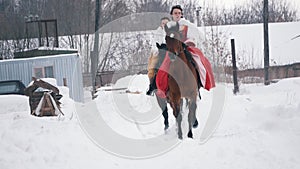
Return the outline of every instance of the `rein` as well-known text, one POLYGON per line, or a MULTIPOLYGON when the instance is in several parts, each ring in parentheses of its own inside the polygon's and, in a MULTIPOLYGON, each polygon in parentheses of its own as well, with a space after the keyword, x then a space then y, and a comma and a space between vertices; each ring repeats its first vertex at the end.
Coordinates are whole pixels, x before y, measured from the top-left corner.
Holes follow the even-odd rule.
POLYGON ((181 42, 181 44, 183 48, 183 51, 182 49, 175 53, 174 52, 170 52, 172 53, 176 56, 178 56, 183 53, 185 54, 185 47, 184 43, 180 40, 181 38, 181 34, 179 32, 175 31, 170 31, 169 35, 167 35, 168 37, 174 40, 179 40, 177 41, 181 42), (177 37, 175 36, 178 35, 177 37))

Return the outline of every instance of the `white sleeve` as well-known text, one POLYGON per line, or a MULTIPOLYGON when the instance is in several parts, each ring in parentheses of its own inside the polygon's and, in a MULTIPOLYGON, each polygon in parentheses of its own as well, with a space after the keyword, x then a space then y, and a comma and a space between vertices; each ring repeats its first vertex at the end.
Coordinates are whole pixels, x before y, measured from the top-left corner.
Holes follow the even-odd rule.
POLYGON ((163 28, 159 26, 155 32, 154 36, 155 38, 155 42, 159 43, 160 44, 165 43, 165 32, 163 28))
POLYGON ((151 47, 151 52, 154 53, 158 53, 158 50, 156 46, 156 43, 163 44, 161 43, 165 43, 165 32, 163 28, 159 27, 153 32, 153 39, 151 47))
POLYGON ((199 30, 196 25, 183 18, 181 20, 180 18, 179 24, 182 25, 186 25, 188 26, 187 39, 188 39, 196 44, 197 47, 201 46, 200 45, 201 37, 202 37, 199 30))

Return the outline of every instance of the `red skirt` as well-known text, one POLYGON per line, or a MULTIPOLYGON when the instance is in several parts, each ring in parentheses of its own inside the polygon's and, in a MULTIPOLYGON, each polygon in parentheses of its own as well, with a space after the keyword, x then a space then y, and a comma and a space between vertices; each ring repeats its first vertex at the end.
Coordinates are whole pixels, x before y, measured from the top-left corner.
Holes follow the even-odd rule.
MULTIPOLYGON (((203 54, 200 49, 199 49, 195 47, 191 46, 187 48, 191 53, 195 62, 196 64, 197 62, 197 69, 203 86, 206 90, 210 90, 211 88, 215 87, 215 82, 211 65, 209 61, 203 54)), ((168 72, 170 65, 170 59, 167 52, 164 60, 160 68, 157 73, 156 78, 156 83, 158 90, 156 94, 160 97, 162 98, 166 98, 166 93, 168 89, 168 72)))

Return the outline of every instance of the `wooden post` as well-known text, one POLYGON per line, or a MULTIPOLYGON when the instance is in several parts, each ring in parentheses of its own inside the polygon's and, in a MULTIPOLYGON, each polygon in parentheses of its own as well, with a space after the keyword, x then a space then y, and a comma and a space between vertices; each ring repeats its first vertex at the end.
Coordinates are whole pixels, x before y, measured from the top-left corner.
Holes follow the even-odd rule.
POLYGON ((239 88, 237 78, 237 68, 236 63, 235 48, 235 44, 234 39, 231 39, 231 44, 232 56, 233 72, 233 76, 234 88, 233 92, 235 95, 238 91, 239 93, 239 88))
POLYGON ((29 39, 28 26, 29 22, 27 20, 25 23, 26 39, 26 48, 29 49, 29 39))
POLYGON ((43 46, 42 39, 42 24, 41 20, 39 20, 37 21, 38 25, 38 33, 39 47, 43 46))
POLYGON ((98 33, 100 26, 100 22, 101 6, 101 0, 96 0, 95 17, 95 31, 94 46, 93 55, 91 55, 91 64, 92 84, 93 89, 92 91, 92 95, 94 98, 94 94, 96 93, 96 77, 98 65, 98 59, 99 51, 98 53, 99 41, 99 31, 98 33))
POLYGON ((270 84, 269 77, 269 39, 268 24, 269 20, 268 19, 269 15, 268 8, 268 0, 264 0, 263 14, 264 28, 264 60, 264 83, 265 85, 269 85, 270 84))
POLYGON ((58 34, 58 30, 57 21, 56 19, 54 20, 55 26, 55 43, 54 47, 57 47, 58 49, 59 45, 58 34))
POLYGON ((63 78, 63 85, 66 86, 67 86, 67 79, 65 78, 63 78))
POLYGON ((46 46, 49 47, 49 43, 48 30, 48 25, 46 21, 44 22, 45 30, 46 42, 46 46))

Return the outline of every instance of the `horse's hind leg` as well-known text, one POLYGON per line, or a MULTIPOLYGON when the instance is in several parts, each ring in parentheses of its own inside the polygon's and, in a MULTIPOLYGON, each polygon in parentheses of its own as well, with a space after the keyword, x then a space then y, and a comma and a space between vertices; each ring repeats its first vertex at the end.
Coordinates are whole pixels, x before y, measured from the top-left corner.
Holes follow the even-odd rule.
POLYGON ((163 129, 167 130, 169 128, 168 115, 168 110, 166 106, 165 109, 164 109, 162 114, 164 118, 164 122, 165 128, 163 129))
POLYGON ((168 118, 168 114, 167 103, 166 99, 162 98, 161 98, 158 96, 156 96, 158 103, 162 111, 163 111, 162 114, 164 118, 164 122, 165 128, 163 129, 167 130, 169 126, 168 118))
POLYGON ((188 116, 189 128, 188 136, 189 138, 193 138, 192 127, 197 123, 198 126, 198 122, 196 118, 196 107, 197 109, 196 101, 192 100, 191 100, 189 104, 189 112, 188 116))
POLYGON ((198 126, 198 121, 196 117, 195 120, 195 121, 193 125, 193 128, 197 128, 198 126))

